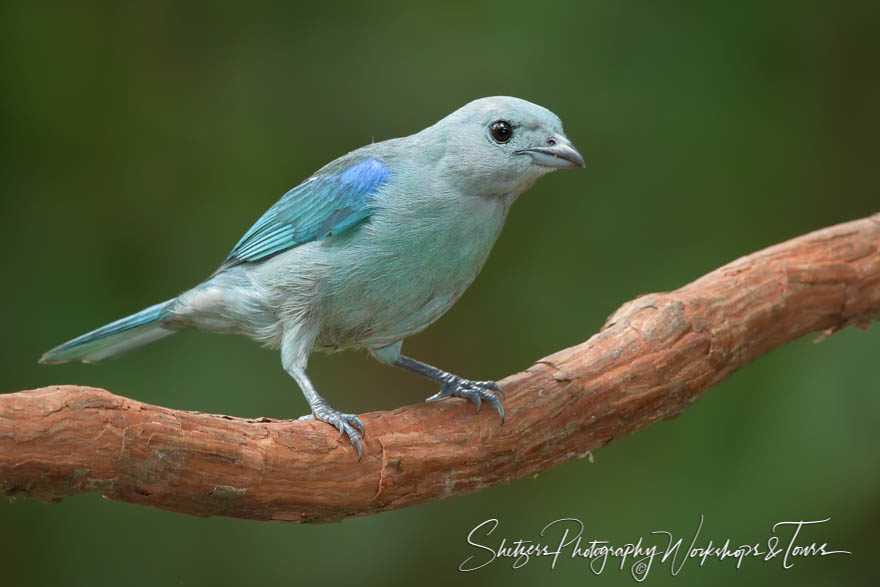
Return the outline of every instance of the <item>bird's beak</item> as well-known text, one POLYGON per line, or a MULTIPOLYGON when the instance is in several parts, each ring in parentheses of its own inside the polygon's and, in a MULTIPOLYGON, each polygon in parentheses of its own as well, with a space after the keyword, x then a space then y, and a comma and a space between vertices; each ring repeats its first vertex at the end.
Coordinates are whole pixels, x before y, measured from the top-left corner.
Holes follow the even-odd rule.
POLYGON ((582 155, 566 137, 560 134, 556 134, 548 138, 545 145, 538 147, 531 148, 515 151, 515 154, 522 154, 531 156, 533 160, 536 164, 554 168, 585 167, 585 162, 582 155))

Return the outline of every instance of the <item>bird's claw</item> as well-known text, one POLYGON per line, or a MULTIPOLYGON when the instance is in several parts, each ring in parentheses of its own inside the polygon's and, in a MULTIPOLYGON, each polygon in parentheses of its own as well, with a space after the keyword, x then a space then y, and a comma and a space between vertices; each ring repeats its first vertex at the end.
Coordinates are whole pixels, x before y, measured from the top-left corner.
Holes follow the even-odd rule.
POLYGON ((444 382, 439 392, 427 398, 425 402, 433 402, 450 397, 459 397, 469 400, 475 404, 479 413, 483 399, 494 407, 500 414, 502 425, 504 421, 504 411, 501 401, 505 396, 500 386, 495 381, 473 381, 454 376, 444 382))
POLYGON ((313 410, 312 414, 298 418, 301 420, 316 419, 334 426, 339 430, 339 440, 345 433, 357 451, 358 455, 358 460, 361 461, 363 456, 363 450, 361 438, 366 436, 364 424, 357 415, 344 413, 338 411, 326 405, 322 405, 313 410))

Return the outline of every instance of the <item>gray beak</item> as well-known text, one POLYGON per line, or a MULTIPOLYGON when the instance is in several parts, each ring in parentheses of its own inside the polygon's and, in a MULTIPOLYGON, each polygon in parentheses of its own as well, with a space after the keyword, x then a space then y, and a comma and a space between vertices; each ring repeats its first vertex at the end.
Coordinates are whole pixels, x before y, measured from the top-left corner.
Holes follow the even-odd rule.
POLYGON ((548 138, 544 146, 524 149, 515 152, 514 154, 521 154, 530 155, 536 164, 554 168, 585 167, 585 162, 581 154, 565 136, 558 134, 548 138))

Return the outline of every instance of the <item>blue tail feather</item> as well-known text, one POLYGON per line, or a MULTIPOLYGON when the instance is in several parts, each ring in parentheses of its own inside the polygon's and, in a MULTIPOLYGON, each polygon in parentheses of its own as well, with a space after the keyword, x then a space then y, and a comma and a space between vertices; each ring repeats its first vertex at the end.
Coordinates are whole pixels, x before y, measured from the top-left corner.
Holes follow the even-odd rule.
POLYGON ((62 363, 71 361, 94 362, 114 356, 172 334, 175 330, 163 327, 162 320, 170 315, 169 308, 174 300, 168 300, 106 325, 71 340, 45 353, 40 359, 39 363, 62 363))

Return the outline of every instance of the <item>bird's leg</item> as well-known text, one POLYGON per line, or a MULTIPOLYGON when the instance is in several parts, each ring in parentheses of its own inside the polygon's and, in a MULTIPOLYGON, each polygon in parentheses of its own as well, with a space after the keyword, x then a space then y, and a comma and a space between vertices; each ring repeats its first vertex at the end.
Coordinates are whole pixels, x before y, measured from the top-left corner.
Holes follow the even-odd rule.
POLYGON ((441 384, 441 390, 424 401, 431 402, 437 401, 449 397, 459 397, 467 399, 473 402, 479 411, 482 400, 488 401, 499 413, 503 424, 504 412, 499 396, 503 397, 503 392, 500 386, 494 381, 472 381, 444 371, 440 369, 408 357, 400 355, 392 365, 412 371, 441 384))
POLYGON ((298 418, 302 420, 313 418, 332 425, 339 430, 339 439, 345 433, 357 451, 360 461, 363 456, 363 450, 360 436, 365 436, 365 429, 363 423, 357 415, 340 412, 331 407, 325 399, 316 392, 304 369, 298 368, 287 370, 298 384, 311 409, 312 414, 298 418))
POLYGON ((412 371, 441 384, 441 391, 427 398, 426 402, 433 402, 449 397, 459 397, 467 399, 473 402, 479 411, 483 400, 488 402, 499 412, 503 424, 504 418, 504 411, 499 397, 503 399, 503 392, 500 386, 494 381, 473 381, 465 379, 437 368, 400 354, 401 341, 385 347, 371 350, 371 354, 381 362, 412 371))
POLYGON ((365 435, 365 428, 358 415, 339 412, 331 407, 325 399, 319 395, 305 372, 308 356, 313 338, 301 326, 294 326, 284 332, 281 347, 282 365, 298 384, 311 409, 312 414, 299 418, 304 420, 313 418, 332 425, 339 430, 339 439, 345 433, 357 451, 359 462, 363 456, 361 437, 365 435))

